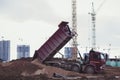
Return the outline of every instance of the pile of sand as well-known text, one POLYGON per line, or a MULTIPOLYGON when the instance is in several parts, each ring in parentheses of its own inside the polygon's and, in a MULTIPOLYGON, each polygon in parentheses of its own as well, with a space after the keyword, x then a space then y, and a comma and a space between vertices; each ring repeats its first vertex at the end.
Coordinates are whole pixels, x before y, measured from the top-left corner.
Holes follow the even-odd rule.
MULTIPOLYGON (((46 65, 40 63, 37 59, 33 61, 32 62, 32 58, 21 58, 23 59, 19 59, 4 63, 0 62, 0 77, 3 76, 1 77, 6 76, 4 77, 13 76, 17 76, 19 80, 20 77, 31 77, 35 76, 39 77, 38 76, 40 77, 41 75, 47 78, 52 78, 54 74, 55 73, 65 76, 74 77, 72 76, 76 77, 80 77, 93 76, 98 76, 96 77, 103 76, 109 76, 107 77, 114 76, 120 76, 120 68, 118 67, 116 68, 108 66, 106 67, 104 72, 100 74, 96 74, 92 75, 88 74, 80 73, 69 71, 63 70, 63 69, 50 66, 46 66, 46 65)), ((17 80, 16 78, 15 80, 17 80)))

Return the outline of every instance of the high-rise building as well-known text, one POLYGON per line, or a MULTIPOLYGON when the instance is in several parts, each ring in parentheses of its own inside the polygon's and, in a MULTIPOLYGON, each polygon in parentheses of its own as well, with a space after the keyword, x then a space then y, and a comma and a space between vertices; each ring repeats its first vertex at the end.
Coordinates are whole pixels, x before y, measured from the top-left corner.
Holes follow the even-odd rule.
MULTIPOLYGON (((64 54, 64 58, 67 58, 72 59, 72 56, 74 56, 73 52, 74 53, 76 49, 75 47, 65 47, 64 54)), ((76 52, 77 52, 77 51, 76 50, 76 52)))
POLYGON ((25 58, 30 57, 30 46, 28 45, 17 45, 17 58, 19 59, 23 57, 25 58))
POLYGON ((2 59, 4 61, 9 61, 10 59, 10 40, 4 40, 0 41, 0 59, 2 59))

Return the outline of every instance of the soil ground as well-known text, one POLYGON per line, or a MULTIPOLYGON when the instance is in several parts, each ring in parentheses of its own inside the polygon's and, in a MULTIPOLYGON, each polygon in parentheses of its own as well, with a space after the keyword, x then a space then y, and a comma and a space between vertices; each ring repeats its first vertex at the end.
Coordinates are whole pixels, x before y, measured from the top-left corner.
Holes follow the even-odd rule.
POLYGON ((105 70, 104 71, 104 72, 97 74, 90 74, 80 73, 69 71, 63 70, 63 69, 50 66, 47 66, 42 64, 37 60, 32 61, 32 58, 23 58, 21 59, 13 60, 9 62, 5 62, 5 63, 0 62, 0 80, 120 80, 120 67, 114 67, 106 66, 105 70))

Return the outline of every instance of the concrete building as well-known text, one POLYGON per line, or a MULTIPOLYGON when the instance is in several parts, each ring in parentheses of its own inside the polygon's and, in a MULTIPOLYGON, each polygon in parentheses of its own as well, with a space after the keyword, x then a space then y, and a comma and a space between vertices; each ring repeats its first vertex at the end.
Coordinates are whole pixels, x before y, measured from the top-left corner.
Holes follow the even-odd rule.
POLYGON ((4 61, 9 61, 10 59, 10 40, 4 40, 0 41, 0 59, 2 59, 4 61))
POLYGON ((28 45, 17 45, 17 59, 19 59, 23 57, 25 58, 30 57, 30 46, 28 45))
POLYGON ((72 49, 74 48, 70 47, 65 47, 64 52, 64 58, 72 58, 72 49))

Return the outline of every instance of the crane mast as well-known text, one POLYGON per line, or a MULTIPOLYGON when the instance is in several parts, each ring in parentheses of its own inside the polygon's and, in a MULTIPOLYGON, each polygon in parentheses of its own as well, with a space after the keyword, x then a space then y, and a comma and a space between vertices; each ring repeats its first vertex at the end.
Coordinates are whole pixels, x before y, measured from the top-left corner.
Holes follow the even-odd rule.
POLYGON ((92 49, 94 49, 95 51, 96 47, 96 24, 95 26, 96 22, 96 14, 94 10, 94 5, 92 1, 92 12, 90 13, 92 21, 92 49))
MULTIPOLYGON (((76 0, 72 0, 72 32, 78 33, 77 32, 77 22, 76 9, 76 0)), ((77 35, 73 37, 72 46, 74 49, 73 53, 72 54, 72 59, 76 59, 77 57, 77 35)))
POLYGON ((107 0, 104 0, 97 9, 95 12, 94 7, 94 3, 92 1, 92 10, 90 14, 91 15, 92 23, 92 49, 94 49, 95 51, 96 47, 96 15, 101 8, 105 2, 107 0))

